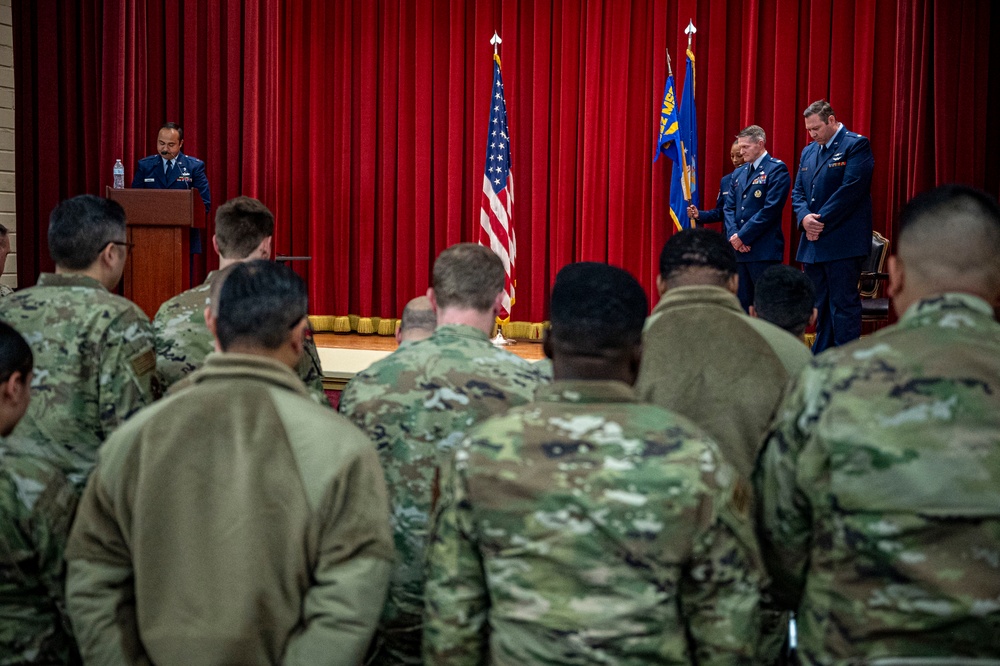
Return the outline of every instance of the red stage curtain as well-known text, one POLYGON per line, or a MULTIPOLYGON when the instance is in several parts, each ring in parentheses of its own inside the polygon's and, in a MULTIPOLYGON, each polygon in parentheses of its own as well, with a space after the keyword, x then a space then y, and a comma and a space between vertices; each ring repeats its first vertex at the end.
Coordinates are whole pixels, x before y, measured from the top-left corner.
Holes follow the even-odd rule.
MULTIPOLYGON (((102 194, 111 183, 114 160, 122 157, 128 185, 138 159, 154 152, 157 129, 166 121, 176 121, 185 128, 183 151, 206 161, 214 208, 229 198, 242 193, 267 199, 276 188, 274 144, 276 131, 278 1, 156 0, 115 0, 72 2, 41 1, 13 3, 16 81, 16 177, 18 220, 18 274, 20 286, 33 284, 39 272, 52 270, 45 233, 49 211, 62 199, 82 193, 102 194)), ((209 242, 204 256, 212 267, 218 264, 209 242)), ((195 271, 204 274, 204 261, 195 271)))
MULTIPOLYGON (((589 0, 346 0, 336 3, 270 0, 252 2, 91 0, 73 4, 50 1, 15 4, 19 242, 21 284, 30 284, 48 263, 43 240, 31 241, 58 199, 107 185, 115 156, 124 155, 129 177, 136 158, 150 152, 157 126, 167 118, 185 124, 187 151, 207 161, 215 205, 238 193, 258 196, 276 212, 278 252, 314 257, 306 269, 314 313, 398 316, 404 302, 426 289, 434 256, 452 242, 476 240, 491 81, 491 34, 500 32, 515 181, 514 222, 518 237, 516 320, 544 320, 549 286, 560 266, 576 260, 608 261, 631 270, 652 294, 659 250, 669 233, 666 210, 670 164, 652 158, 669 46, 679 89, 684 85, 684 27, 694 19, 702 204, 710 206, 728 163, 728 148, 736 131, 753 122, 766 128, 770 152, 794 168, 807 139, 800 112, 810 101, 826 96, 849 129, 871 136, 876 163, 873 191, 876 228, 892 237, 894 218, 904 200, 937 182, 964 181, 998 192, 999 173, 985 158, 1000 148, 998 135, 986 133, 986 118, 999 108, 1000 71, 988 69, 1000 39, 989 32, 993 11, 988 0, 954 3, 941 0, 589 0)), ((786 207, 787 254, 792 257, 799 237, 786 207)))

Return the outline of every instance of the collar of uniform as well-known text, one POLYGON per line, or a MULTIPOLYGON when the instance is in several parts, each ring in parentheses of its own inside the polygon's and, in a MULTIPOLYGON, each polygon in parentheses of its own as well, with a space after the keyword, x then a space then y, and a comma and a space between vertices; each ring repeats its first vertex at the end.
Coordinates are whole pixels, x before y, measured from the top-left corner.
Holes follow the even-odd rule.
POLYGON ((633 388, 622 382, 611 380, 558 380, 550 384, 541 386, 536 390, 535 401, 586 403, 637 402, 633 388))
POLYGON ((757 170, 763 162, 769 155, 767 151, 764 151, 751 165, 751 172, 757 170))
POLYGON ((219 379, 229 381, 240 378, 250 378, 265 381, 308 397, 308 390, 292 369, 277 360, 257 355, 225 352, 213 352, 208 355, 202 368, 191 375, 191 385, 219 379))
POLYGON ((907 310, 899 320, 899 325, 906 326, 922 325, 933 321, 937 321, 940 317, 950 313, 954 314, 971 311, 977 315, 983 315, 992 320, 994 312, 992 307, 984 300, 971 294, 954 292, 948 292, 921 300, 911 306, 907 310))
POLYGON ((106 289, 99 281, 92 277, 80 274, 69 274, 41 273, 36 284, 39 286, 61 286, 84 287, 94 288, 107 291, 106 289))
POLYGON ((737 298, 729 291, 721 287, 700 285, 671 288, 665 292, 644 324, 643 331, 647 331, 660 316, 668 310, 694 306, 698 307, 709 306, 719 307, 726 310, 730 310, 738 314, 744 314, 737 298))
POLYGON ((448 337, 457 337, 468 338, 482 341, 489 342, 489 336, 481 330, 469 325, 463 324, 444 324, 437 327, 431 337, 436 339, 448 337))
POLYGON ((838 129, 835 133, 825 145, 824 147, 830 148, 846 130, 846 126, 841 122, 838 129))
POLYGON ((743 311, 736 296, 726 289, 721 287, 704 285, 671 288, 665 292, 653 310, 653 314, 657 314, 662 311, 673 308, 694 305, 714 305, 742 313, 743 311))

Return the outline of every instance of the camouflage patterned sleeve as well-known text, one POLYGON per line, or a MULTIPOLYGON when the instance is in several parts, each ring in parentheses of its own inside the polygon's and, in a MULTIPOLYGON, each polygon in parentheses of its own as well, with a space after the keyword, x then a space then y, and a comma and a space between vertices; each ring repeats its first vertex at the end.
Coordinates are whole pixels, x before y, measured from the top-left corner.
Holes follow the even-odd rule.
POLYGON ((70 524, 76 507, 75 489, 58 469, 36 457, 7 452, 2 458, 0 473, 0 515, 3 519, 0 529, 0 585, 4 620, 0 625, 0 663, 65 663, 73 650, 69 620, 66 614, 63 589, 64 573, 63 556, 70 524))
POLYGON ((125 311, 106 331, 101 352, 99 388, 99 407, 104 439, 130 416, 153 401, 153 382, 156 366, 153 331, 150 324, 138 308, 125 311))
POLYGON ((803 590, 811 543, 811 508, 808 498, 799 486, 798 477, 799 461, 807 436, 804 430, 816 417, 815 408, 807 408, 807 388, 818 385, 818 369, 810 368, 803 373, 790 391, 780 408, 757 463, 754 479, 757 513, 756 521, 761 550, 765 565, 772 578, 771 590, 776 600, 782 607, 793 610, 797 608, 803 590))
POLYGON ((463 443, 452 460, 442 471, 441 491, 427 557, 423 646, 424 662, 439 665, 477 665, 485 662, 488 655, 487 617, 488 611, 488 595, 483 568, 476 546, 462 468, 468 450, 463 443))
MULTIPOLYGON (((746 481, 737 479, 735 483, 725 482, 715 496, 705 496, 701 513, 708 517, 708 527, 694 540, 691 565, 681 583, 681 603, 694 644, 695 664, 751 664, 761 637, 760 618, 760 589, 764 582, 749 514, 750 491, 746 481)), ((736 477, 732 469, 704 458, 703 470, 727 481, 736 477)))
MULTIPOLYGON (((182 337, 184 333, 182 329, 177 328, 177 323, 187 323, 188 319, 173 313, 168 302, 161 306, 151 324, 153 329, 156 360, 156 381, 164 394, 173 385, 196 370, 198 366, 190 360, 181 345, 182 337)), ((203 354, 199 354, 199 360, 204 361, 203 354)))
POLYGON ((32 537, 37 549, 39 558, 39 575, 51 598, 55 601, 63 622, 63 629, 68 636, 72 634, 66 609, 64 589, 65 580, 64 553, 71 523, 75 514, 78 499, 75 487, 60 473, 53 469, 51 478, 34 508, 32 521, 33 533, 32 537))

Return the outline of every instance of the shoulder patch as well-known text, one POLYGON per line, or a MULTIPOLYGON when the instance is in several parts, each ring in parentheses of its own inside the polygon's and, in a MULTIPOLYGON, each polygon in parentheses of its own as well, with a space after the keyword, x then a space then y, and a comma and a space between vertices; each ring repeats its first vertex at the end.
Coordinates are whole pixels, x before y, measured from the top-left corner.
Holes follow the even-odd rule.
POLYGON ((141 377, 153 371, 156 366, 156 358, 154 350, 151 348, 130 359, 133 370, 137 376, 141 377))

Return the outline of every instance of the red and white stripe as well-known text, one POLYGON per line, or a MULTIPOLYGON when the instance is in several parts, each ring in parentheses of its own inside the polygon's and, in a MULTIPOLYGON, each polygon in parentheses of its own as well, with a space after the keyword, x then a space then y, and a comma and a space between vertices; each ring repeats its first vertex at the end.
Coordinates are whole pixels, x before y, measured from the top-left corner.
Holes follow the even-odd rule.
POLYGON ((515 301, 515 288, 514 269, 516 257, 516 243, 512 215, 513 193, 513 175, 511 170, 506 183, 502 183, 499 191, 494 191, 494 183, 484 176, 484 181, 480 220, 481 226, 479 243, 488 246, 501 258, 506 274, 500 319, 509 320, 511 308, 515 301))

